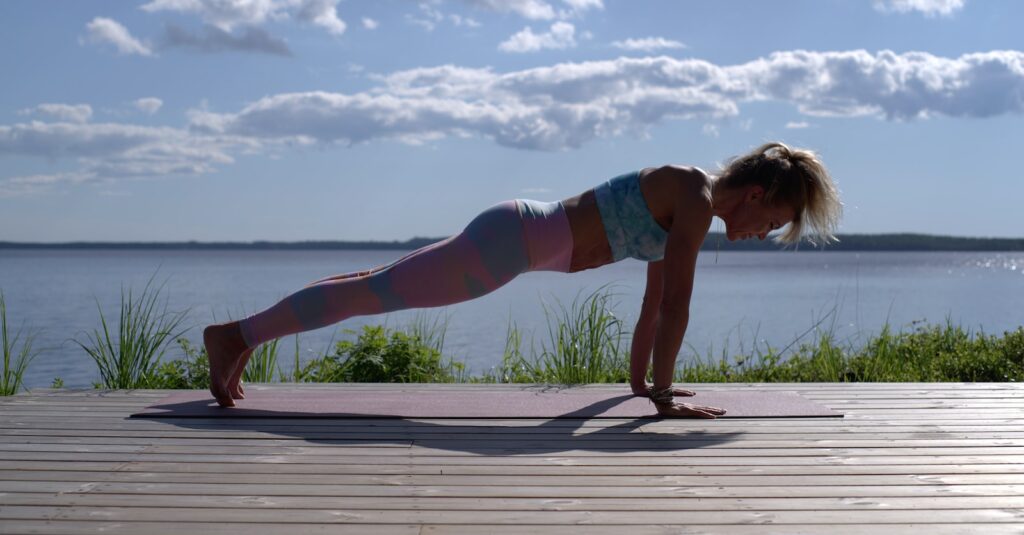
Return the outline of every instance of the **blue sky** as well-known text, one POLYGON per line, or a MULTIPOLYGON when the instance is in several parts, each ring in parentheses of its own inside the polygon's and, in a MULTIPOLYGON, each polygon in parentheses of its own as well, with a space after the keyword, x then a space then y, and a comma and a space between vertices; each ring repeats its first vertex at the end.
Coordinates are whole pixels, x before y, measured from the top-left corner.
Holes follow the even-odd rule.
POLYGON ((916 232, 965 236, 1024 237, 1024 188, 1019 157, 1024 131, 1024 40, 1019 31, 1024 2, 943 0, 720 2, 593 0, 167 0, 66 2, 6 0, 0 4, 0 66, 5 80, 0 91, 0 241, 213 240, 399 240, 456 234, 475 214, 509 198, 563 199, 628 170, 673 162, 709 169, 765 141, 776 140, 818 151, 840 185, 846 209, 840 233, 916 232))

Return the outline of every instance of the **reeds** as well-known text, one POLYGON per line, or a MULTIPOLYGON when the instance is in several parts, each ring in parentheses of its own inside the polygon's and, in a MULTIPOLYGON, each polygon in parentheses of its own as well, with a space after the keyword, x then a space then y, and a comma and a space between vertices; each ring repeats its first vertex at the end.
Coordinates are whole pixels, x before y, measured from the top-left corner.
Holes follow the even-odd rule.
POLYGON ((160 302, 159 297, 166 282, 156 287, 151 287, 155 274, 147 282, 141 293, 137 295, 132 289, 121 289, 120 314, 116 330, 109 324, 97 299, 97 306, 100 316, 101 328, 86 335, 86 342, 74 340, 98 365, 101 381, 100 386, 113 389, 147 388, 155 379, 159 363, 169 343, 183 334, 184 330, 179 330, 188 312, 168 313, 166 299, 160 302))
POLYGON ((2 291, 0 291, 0 342, 2 342, 3 362, 2 378, 0 376, 0 396, 8 396, 16 394, 24 385, 23 379, 29 363, 39 352, 33 350, 34 336, 30 333, 23 333, 20 328, 12 337, 8 330, 6 311, 6 305, 2 291))
POLYGON ((514 323, 510 323, 506 333, 506 342, 502 364, 496 373, 485 376, 497 382, 528 382, 570 384, 628 382, 628 357, 623 351, 623 341, 628 332, 623 330, 623 322, 611 311, 612 300, 617 296, 609 285, 603 285, 581 299, 582 289, 568 307, 556 299, 557 307, 550 309, 542 303, 548 328, 548 340, 541 342, 540 354, 536 355, 532 341, 529 359, 521 351, 522 335, 514 323))
POLYGON ((246 382, 261 383, 269 383, 275 381, 275 373, 280 373, 277 367, 278 349, 279 338, 267 343, 261 344, 255 348, 246 367, 243 371, 242 379, 246 382))
MULTIPOLYGON (((418 317, 411 325, 398 329, 367 325, 355 339, 337 342, 322 355, 300 367, 298 336, 295 340, 294 370, 288 378, 277 369, 279 343, 263 344, 253 355, 242 378, 252 382, 273 382, 275 371, 283 382, 478 382, 572 384, 629 382, 627 335, 622 320, 611 311, 615 294, 607 285, 587 294, 579 293, 570 305, 543 306, 547 323, 547 339, 540 342, 540 352, 531 338, 528 354, 522 350, 523 334, 510 319, 501 366, 481 376, 469 376, 463 363, 442 357, 448 319, 418 317)), ((836 307, 781 349, 755 343, 747 349, 742 343, 737 352, 724 351, 716 358, 709 349, 706 360, 690 350, 681 354, 674 381, 689 383, 738 382, 839 382, 862 381, 919 382, 1024 381, 1024 327, 996 336, 970 332, 948 321, 943 325, 911 324, 911 332, 897 331, 886 323, 879 333, 858 344, 836 337, 836 307)), ((140 297, 122 291, 121 321, 116 342, 101 311, 102 329, 93 333, 91 346, 79 343, 99 365, 104 386, 111 388, 205 388, 209 381, 204 352, 179 339, 187 359, 165 363, 156 375, 162 380, 146 380, 183 316, 156 311, 158 288, 152 292, 148 283, 140 297)), ((5 378, 12 346, 8 341, 4 322, 5 378)), ((31 355, 30 343, 21 349, 22 355, 31 355)))

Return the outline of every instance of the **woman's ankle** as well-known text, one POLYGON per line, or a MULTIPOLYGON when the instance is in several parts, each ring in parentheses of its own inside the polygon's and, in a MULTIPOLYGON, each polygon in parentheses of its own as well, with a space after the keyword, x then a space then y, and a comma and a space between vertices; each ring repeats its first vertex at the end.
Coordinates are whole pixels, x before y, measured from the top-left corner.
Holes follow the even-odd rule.
POLYGON ((232 321, 225 325, 229 328, 226 330, 232 347, 239 349, 239 352, 243 351, 249 348, 249 346, 245 338, 242 326, 241 321, 232 321))

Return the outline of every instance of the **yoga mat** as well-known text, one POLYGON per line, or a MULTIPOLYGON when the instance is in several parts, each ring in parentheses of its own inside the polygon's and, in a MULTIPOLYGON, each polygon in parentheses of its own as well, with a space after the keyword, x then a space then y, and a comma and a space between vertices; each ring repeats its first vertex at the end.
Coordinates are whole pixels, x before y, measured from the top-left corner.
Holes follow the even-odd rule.
MULTIPOLYGON (((649 399, 634 396, 625 388, 622 393, 585 389, 532 387, 519 390, 463 390, 419 388, 404 392, 400 391, 334 388, 285 389, 281 388, 257 389, 249 386, 246 399, 236 400, 236 407, 224 408, 218 406, 208 391, 179 391, 132 415, 136 417, 184 417, 333 418, 600 418, 661 418, 649 399)), ((699 390, 694 397, 675 397, 676 401, 723 408, 729 411, 723 417, 765 418, 776 417, 843 417, 841 414, 789 391, 731 390, 727 391, 699 390)))

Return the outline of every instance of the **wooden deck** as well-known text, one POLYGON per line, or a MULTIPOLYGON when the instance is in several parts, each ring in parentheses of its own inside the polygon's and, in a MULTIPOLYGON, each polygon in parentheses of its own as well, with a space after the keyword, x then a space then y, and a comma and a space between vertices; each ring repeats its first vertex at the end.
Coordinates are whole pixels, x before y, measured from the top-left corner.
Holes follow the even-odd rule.
MULTIPOLYGON (((806 384, 688 385, 696 389, 750 388, 791 390, 847 414, 845 418, 783 419, 542 420, 128 419, 128 415, 168 394, 163 391, 41 391, 0 399, 0 533, 250 534, 299 533, 449 534, 574 533, 628 535, 652 533, 801 534, 1024 534, 1024 384, 806 384)), ((503 385, 360 385, 306 385, 310 388, 381 389, 492 389, 498 403, 503 385)), ((592 386, 620 391, 626 386, 592 386)))

